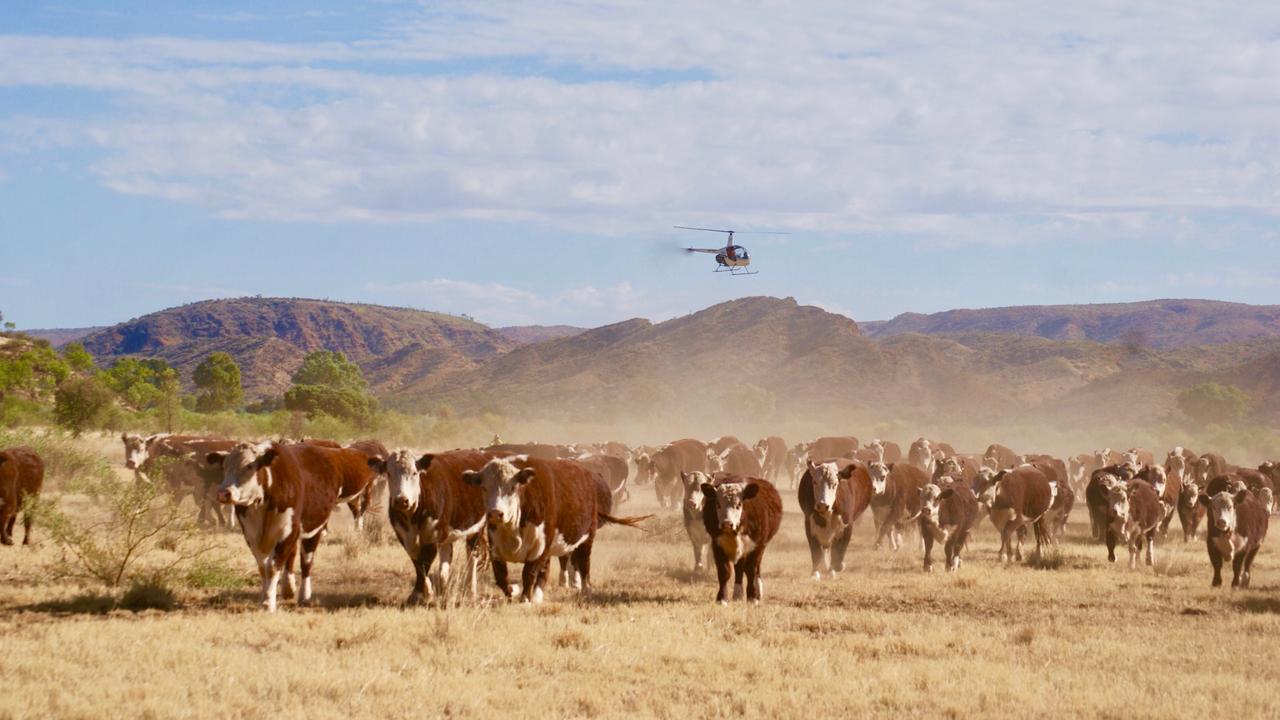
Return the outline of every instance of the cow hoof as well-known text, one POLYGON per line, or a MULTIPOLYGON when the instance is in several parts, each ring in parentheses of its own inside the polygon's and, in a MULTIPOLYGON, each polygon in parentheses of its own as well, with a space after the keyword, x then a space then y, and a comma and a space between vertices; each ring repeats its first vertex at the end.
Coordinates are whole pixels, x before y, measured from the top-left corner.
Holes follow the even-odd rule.
POLYGON ((414 592, 405 600, 404 605, 406 607, 413 607, 426 605, 427 603, 423 594, 414 592))
POLYGON ((262 604, 262 609, 269 613, 275 613, 277 609, 275 602, 265 601, 262 604))
POLYGON ((812 580, 819 583, 822 579, 822 574, 818 571, 814 571, 812 575, 812 580))
POLYGON ((11 538, 0 538, 0 544, 7 546, 12 546, 14 543, 11 538))
POLYGON ((727 600, 722 599, 718 601, 718 605, 723 607, 727 607, 729 603, 727 600))

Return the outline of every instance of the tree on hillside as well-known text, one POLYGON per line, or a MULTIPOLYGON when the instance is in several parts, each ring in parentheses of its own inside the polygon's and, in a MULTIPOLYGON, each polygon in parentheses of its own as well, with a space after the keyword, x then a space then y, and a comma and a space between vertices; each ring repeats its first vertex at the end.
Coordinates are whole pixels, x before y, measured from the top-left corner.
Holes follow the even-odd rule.
POLYGON ((71 432, 74 437, 79 437, 84 431, 97 425, 111 407, 113 402, 113 392, 94 376, 72 376, 60 384, 55 393, 54 418, 58 425, 71 432))
POLYGON ((1246 416, 1249 410, 1249 398, 1244 392, 1235 386, 1206 383, 1188 389, 1180 394, 1177 399, 1178 408, 1191 420, 1201 425, 1228 424, 1240 421, 1246 416))
POLYGON ((194 371, 193 378, 198 389, 196 408, 202 412, 215 412, 237 408, 243 400, 243 392, 240 369, 231 356, 224 352, 216 352, 209 355, 194 371))
POLYGON ((308 354, 299 370, 292 376, 293 385, 284 395, 286 409, 305 412, 310 416, 322 413, 367 426, 372 423, 378 408, 377 401, 368 394, 366 382, 359 368, 341 353, 321 350, 308 354))
POLYGON ((110 369, 99 374, 100 380, 119 395, 126 405, 135 409, 149 409, 157 404, 162 394, 161 383, 166 373, 174 372, 165 361, 158 359, 123 358, 116 361, 110 369))
POLYGON ((73 372, 82 373, 90 371, 94 366, 94 361, 92 356, 84 347, 80 342, 72 342, 63 347, 62 354, 63 359, 73 372))

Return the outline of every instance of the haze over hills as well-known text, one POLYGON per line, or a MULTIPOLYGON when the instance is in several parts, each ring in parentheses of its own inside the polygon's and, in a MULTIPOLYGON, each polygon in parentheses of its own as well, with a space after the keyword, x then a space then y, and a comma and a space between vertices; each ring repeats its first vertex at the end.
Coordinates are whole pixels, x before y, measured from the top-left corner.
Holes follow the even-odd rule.
POLYGON ((881 338, 905 333, 942 334, 966 332, 990 332, 1040 337, 1056 340, 1091 340, 1099 342, 1118 342, 1164 349, 1196 345, 1235 343, 1262 338, 1280 337, 1280 306, 1257 306, 1206 300, 1177 300, 1168 299, 1132 303, 1086 305, 1010 307, 983 309, 959 309, 928 315, 907 312, 888 321, 863 323, 870 337, 881 338))

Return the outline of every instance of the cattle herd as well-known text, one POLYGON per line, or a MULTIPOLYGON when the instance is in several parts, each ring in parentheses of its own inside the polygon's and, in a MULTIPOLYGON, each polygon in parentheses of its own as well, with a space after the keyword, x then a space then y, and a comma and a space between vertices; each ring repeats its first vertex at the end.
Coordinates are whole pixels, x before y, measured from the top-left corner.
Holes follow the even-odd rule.
MULTIPOLYGON (((481 564, 490 563, 497 587, 507 597, 540 603, 553 557, 558 559, 560 585, 590 592, 591 549, 599 526, 607 523, 642 529, 651 517, 618 515, 632 488, 652 484, 660 509, 680 509, 693 552, 695 573, 705 570, 708 547, 718 580, 717 602, 763 599, 762 559, 783 518, 781 484, 796 492, 812 562, 812 579, 819 581, 843 571, 854 525, 869 508, 875 527, 875 547, 903 548, 905 535, 918 535, 925 570, 932 570, 934 546, 939 543, 947 571, 958 571, 967 542, 985 513, 999 536, 1001 563, 1022 560, 1028 529, 1035 538, 1034 558, 1059 542, 1077 498, 1083 496, 1093 536, 1115 563, 1117 546, 1128 551, 1129 567, 1154 563, 1155 547, 1177 515, 1184 543, 1197 538, 1202 521, 1215 588, 1222 584, 1223 563, 1231 563, 1233 587, 1248 587, 1252 563, 1266 536, 1280 465, 1270 461, 1255 469, 1232 466, 1221 455, 1174 448, 1160 464, 1149 450, 1099 451, 1064 459, 1041 454, 1020 455, 996 443, 980 455, 960 453, 948 444, 919 438, 905 452, 894 442, 833 436, 791 446, 779 437, 766 437, 751 447, 730 436, 707 443, 685 438, 662 446, 511 444, 427 454, 388 449, 375 439, 343 445, 323 440, 245 442, 196 436, 124 434, 124 463, 141 483, 161 483, 178 499, 193 497, 202 523, 225 527, 238 525, 259 569, 263 608, 274 612, 279 594, 305 605, 312 600, 311 574, 316 552, 336 505, 347 504, 358 528, 376 496, 388 488, 387 516, 416 573, 408 604, 431 601, 450 578, 455 542, 467 543, 466 576, 474 595, 481 564), (523 565, 518 579, 508 575, 508 562, 523 565), (294 587, 295 559, 301 568, 294 587)), ((0 542, 10 545, 18 510, 41 490, 45 467, 34 450, 19 446, 0 452, 0 542)), ((30 543, 32 519, 24 514, 24 544, 30 543)))

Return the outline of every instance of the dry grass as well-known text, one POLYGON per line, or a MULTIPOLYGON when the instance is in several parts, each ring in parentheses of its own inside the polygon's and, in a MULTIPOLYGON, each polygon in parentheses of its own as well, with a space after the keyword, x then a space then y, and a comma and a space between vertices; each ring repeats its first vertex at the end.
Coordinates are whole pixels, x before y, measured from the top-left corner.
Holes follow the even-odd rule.
MULTIPOLYGON (((765 716, 1060 717, 1280 716, 1274 639, 1280 632, 1280 573, 1264 547, 1249 592, 1211 591, 1203 545, 1160 544, 1155 569, 1127 570, 1127 563, 1107 564, 1103 547, 1086 544, 1082 512, 1048 572, 1023 564, 999 565, 989 524, 972 539, 960 574, 922 573, 917 552, 871 552, 869 518, 858 529, 846 574, 820 585, 809 580, 809 560, 793 498, 786 491, 788 516, 765 561, 765 605, 714 607, 713 579, 691 576, 691 551, 679 535, 605 529, 592 559, 596 594, 583 599, 556 588, 542 607, 512 605, 500 600, 485 577, 480 600, 439 608, 400 609, 413 578, 401 548, 356 536, 344 509, 316 558, 316 607, 301 611, 288 603, 273 617, 258 611, 255 587, 234 580, 253 573, 252 561, 236 533, 209 535, 230 557, 229 580, 179 591, 175 610, 124 610, 97 589, 49 582, 42 570, 56 555, 53 547, 0 548, 0 671, 8 691, 0 717, 99 716, 104 712, 143 716, 370 716, 715 717, 765 716)), ((626 512, 652 511, 645 491, 626 512)))

